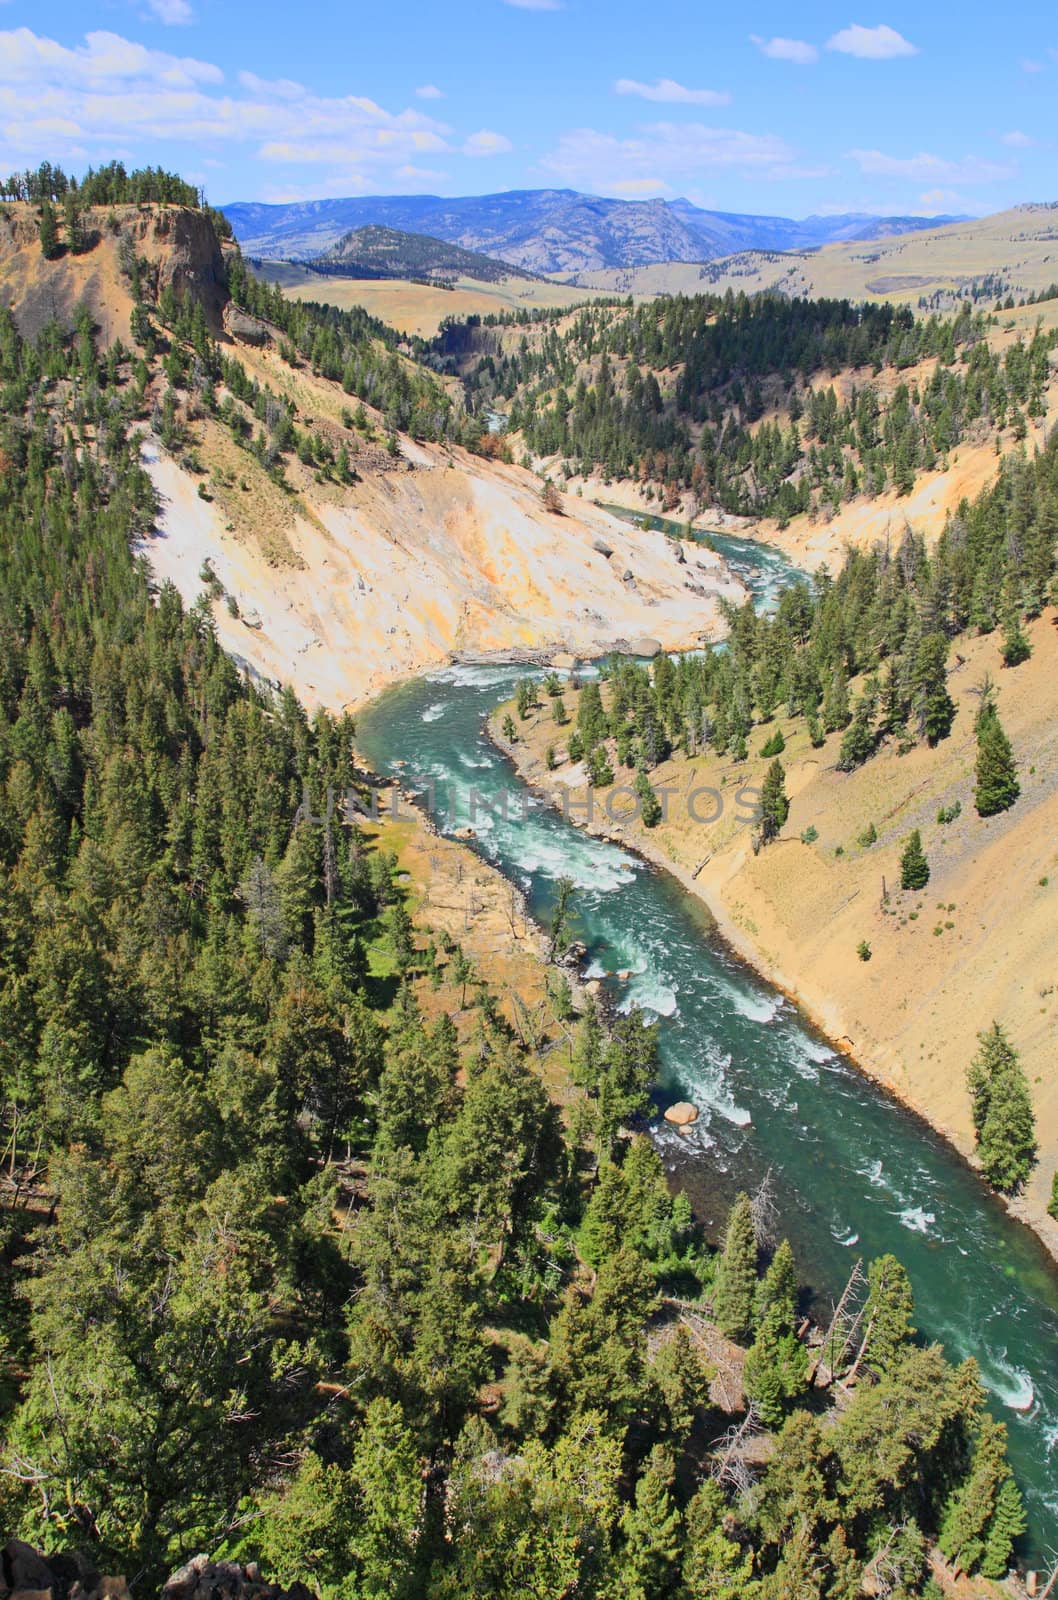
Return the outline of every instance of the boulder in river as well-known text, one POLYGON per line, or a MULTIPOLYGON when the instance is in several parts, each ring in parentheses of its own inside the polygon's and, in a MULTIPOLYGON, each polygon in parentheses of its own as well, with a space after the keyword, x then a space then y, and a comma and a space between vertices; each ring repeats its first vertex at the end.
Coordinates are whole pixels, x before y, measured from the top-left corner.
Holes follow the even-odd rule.
POLYGON ((678 1102, 667 1108, 664 1113, 665 1120, 680 1129, 690 1126, 698 1120, 699 1112, 697 1107, 688 1102, 678 1102))

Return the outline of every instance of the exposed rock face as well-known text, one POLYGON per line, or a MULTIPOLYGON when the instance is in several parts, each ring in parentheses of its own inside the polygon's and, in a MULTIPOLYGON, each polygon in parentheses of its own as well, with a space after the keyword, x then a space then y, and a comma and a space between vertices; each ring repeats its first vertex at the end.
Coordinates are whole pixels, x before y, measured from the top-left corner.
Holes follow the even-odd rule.
MULTIPOLYGON (((133 1600, 124 1577, 101 1576, 90 1561, 78 1551, 44 1555, 27 1542, 11 1539, 0 1549, 0 1600, 133 1600)), ((161 1600, 315 1600, 314 1593, 301 1583, 294 1583, 288 1590, 264 1580, 255 1562, 245 1566, 229 1561, 215 1561, 200 1553, 170 1577, 161 1591, 161 1600)))
MULTIPOLYGON (((711 595, 704 598, 690 568, 675 561, 673 539, 625 528, 600 509, 570 496, 563 518, 552 518, 541 505, 538 482, 518 467, 483 461, 458 449, 404 441, 409 466, 369 468, 358 455, 359 481, 337 493, 306 484, 301 501, 285 500, 275 518, 287 517, 282 568, 262 550, 254 510, 201 500, 197 480, 152 440, 144 448, 144 461, 160 495, 159 537, 142 546, 158 581, 171 579, 190 604, 200 595, 202 562, 208 558, 226 592, 235 596, 242 616, 255 616, 255 630, 216 606, 218 637, 236 658, 270 680, 294 683, 306 704, 336 707, 361 703, 398 678, 463 659, 528 660, 532 654, 596 657, 649 635, 650 650, 688 648, 722 631, 721 597, 741 603, 743 587, 718 562, 711 595), (609 562, 592 545, 600 537, 616 554, 609 562), (635 588, 621 583, 620 572, 634 563, 635 588), (226 528, 229 515, 238 521, 241 538, 226 528)), ((256 371, 254 350, 248 346, 247 365, 256 371)))
POLYGON ((180 301, 186 295, 201 299, 207 312, 218 323, 227 297, 226 276, 222 251, 209 218, 203 212, 180 206, 116 207, 123 233, 130 234, 139 252, 155 270, 157 291, 170 287, 180 301))
POLYGON ((227 294, 224 255, 207 214, 188 207, 169 205, 124 205, 88 208, 81 216, 87 247, 76 255, 64 249, 54 260, 44 260, 40 249, 38 209, 29 203, 10 203, 0 215, 0 299, 12 306, 21 333, 33 338, 53 316, 70 326, 80 304, 87 304, 106 344, 117 336, 128 342, 132 297, 129 279, 122 267, 122 250, 130 246, 146 270, 146 281, 157 294, 169 286, 180 300, 187 294, 200 297, 213 331, 220 332, 227 294))
POLYGON ((201 1553, 171 1576, 162 1591, 161 1600, 315 1600, 311 1590, 297 1581, 288 1590, 265 1582, 255 1562, 244 1567, 232 1561, 213 1561, 201 1553))
POLYGON ((124 1577, 101 1576, 90 1561, 77 1551, 45 1555, 23 1541, 11 1539, 0 1549, 0 1595, 6 1600, 67 1600, 132 1600, 124 1577))
POLYGON ((272 340, 272 332, 268 325, 260 319, 242 310, 230 302, 224 309, 224 325, 229 334, 242 342, 258 346, 267 346, 272 340))

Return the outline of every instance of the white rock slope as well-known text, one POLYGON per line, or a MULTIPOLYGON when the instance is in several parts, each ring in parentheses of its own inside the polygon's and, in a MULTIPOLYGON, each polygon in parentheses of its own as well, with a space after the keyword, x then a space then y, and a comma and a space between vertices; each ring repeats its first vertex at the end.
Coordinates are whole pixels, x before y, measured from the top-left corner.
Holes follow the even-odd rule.
POLYGON ((719 598, 740 601, 745 593, 717 556, 702 547, 631 529, 600 510, 570 497, 561 516, 544 510, 536 481, 521 469, 484 462, 465 453, 413 446, 417 470, 375 474, 350 489, 339 502, 321 500, 297 518, 289 538, 301 567, 268 565, 254 541, 227 531, 217 506, 198 497, 196 481, 152 441, 144 445, 144 460, 160 495, 158 529, 143 547, 158 580, 171 579, 189 603, 204 589, 200 573, 206 559, 240 611, 234 618, 224 602, 214 606, 220 639, 235 657, 269 679, 293 683, 308 705, 356 706, 392 681, 447 662, 454 652, 554 649, 595 655, 619 642, 650 635, 668 648, 690 647, 719 634, 719 598))

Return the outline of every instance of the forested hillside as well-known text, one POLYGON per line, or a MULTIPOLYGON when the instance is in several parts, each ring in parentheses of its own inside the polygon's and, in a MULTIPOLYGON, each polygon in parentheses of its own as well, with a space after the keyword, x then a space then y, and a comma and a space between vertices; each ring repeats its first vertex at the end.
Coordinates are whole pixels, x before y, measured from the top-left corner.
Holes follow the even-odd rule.
MULTIPOLYGON (((781 1219, 742 1197, 714 1252, 643 1134, 657 1038, 636 1014, 607 1021, 555 965, 544 1024, 529 1030, 456 944, 413 916, 396 859, 328 799, 362 791, 351 720, 253 686, 218 646, 208 597, 189 611, 132 550, 157 513, 138 447, 148 427, 175 450, 196 407, 210 410, 279 478, 294 451, 324 473, 345 472, 209 333, 201 305, 153 293, 131 252, 132 345, 97 346, 90 313, 24 340, 10 314, 0 318, 0 1101, 4 1140, 0 1251, 0 1524, 48 1547, 79 1545, 145 1592, 198 1548, 254 1559, 329 1596, 671 1595, 741 1600, 937 1594, 931 1571, 1002 1575, 1024 1515, 976 1369, 916 1343, 910 1289, 897 1261, 874 1261, 828 1330, 807 1327, 781 1219), (564 1117, 545 1092, 543 1066, 567 1083, 564 1117)), ((792 661, 829 668, 907 636, 915 550, 893 574, 854 568, 817 601, 799 594, 762 640, 739 618, 730 659, 757 699, 793 691, 792 661), (857 590, 872 621, 836 642, 857 590)), ((229 281, 245 312, 273 318, 294 350, 403 422, 443 433, 449 418, 434 378, 401 366, 376 329, 277 303, 251 287, 236 258, 229 281)), ((691 702, 675 694, 656 710, 661 737, 688 725, 691 702)), ((1050 462, 1002 493, 1050 494, 1050 462)), ((967 544, 997 542, 985 514, 967 544)), ((945 603, 971 605, 973 572, 945 603)))
POLYGON ((918 474, 944 464, 963 441, 994 438, 1015 443, 1026 436, 1028 421, 1045 415, 1054 334, 1040 331, 999 351, 988 341, 989 319, 965 306, 952 318, 914 318, 909 308, 731 295, 672 297, 641 305, 583 307, 574 317, 543 316, 519 319, 493 319, 489 327, 443 331, 435 346, 438 362, 458 362, 471 399, 507 410, 511 439, 567 475, 633 481, 668 507, 690 492, 695 507, 787 520, 808 510, 830 515, 856 495, 878 495, 889 486, 909 494, 918 474))
POLYGON ((954 708, 946 687, 951 642, 961 634, 1003 628, 1005 660, 1014 667, 1028 654, 1022 623, 1038 616, 1052 598, 1058 525, 1058 435, 1031 462, 1015 454, 1004 463, 995 487, 958 511, 932 552, 909 531, 896 549, 850 552, 842 568, 785 590, 773 616, 758 614, 750 603, 730 615, 728 649, 658 664, 651 675, 633 663, 615 668, 615 693, 608 718, 589 710, 599 695, 585 699, 573 759, 593 755, 602 738, 615 737, 621 763, 650 770, 674 746, 692 755, 705 746, 744 759, 752 728, 769 722, 777 712, 805 720, 813 743, 822 744, 824 734, 844 730, 839 765, 847 770, 867 761, 884 740, 940 742, 950 732, 954 708), (850 697, 850 680, 860 679, 860 693, 850 697))
POLYGON ((534 276, 510 264, 423 234, 375 225, 352 230, 311 261, 310 266, 317 272, 374 278, 388 277, 450 281, 461 275, 484 282, 493 282, 505 278, 529 280, 534 276))

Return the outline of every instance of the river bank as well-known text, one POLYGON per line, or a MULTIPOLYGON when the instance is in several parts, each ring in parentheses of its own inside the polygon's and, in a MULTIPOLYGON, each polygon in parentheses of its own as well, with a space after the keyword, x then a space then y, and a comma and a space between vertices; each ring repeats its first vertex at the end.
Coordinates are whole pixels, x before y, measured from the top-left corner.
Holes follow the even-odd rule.
POLYGON ((688 1194, 696 1213, 711 1232, 737 1193, 769 1179, 809 1302, 824 1308, 840 1295, 855 1261, 892 1253, 905 1264, 913 1284, 918 1329, 957 1362, 973 1356, 1009 1434, 1012 1458, 1029 1499, 1034 1553, 1058 1538, 1058 1501, 1052 1471, 1058 1431, 1058 1275, 1036 1235, 1012 1219, 948 1142, 834 1050, 797 1006, 728 951, 699 897, 688 893, 672 871, 647 870, 637 852, 568 825, 559 812, 528 792, 517 771, 487 735, 486 722, 514 694, 519 668, 498 666, 456 666, 387 692, 358 719, 357 745, 373 769, 420 791, 422 805, 441 832, 457 838, 518 888, 537 927, 549 927, 561 880, 575 884, 576 936, 588 947, 583 973, 618 1011, 638 1007, 659 1018, 658 1108, 685 1099, 701 1108, 698 1122, 681 1134, 660 1120, 652 1131, 671 1182, 688 1194))
MULTIPOLYGON (((490 719, 490 734, 528 783, 553 805, 568 793, 567 814, 583 828, 633 850, 671 876, 707 910, 720 936, 768 982, 796 1000, 838 1049, 941 1134, 967 1161, 974 1162, 974 1139, 964 1075, 980 1031, 998 1017, 1020 1048, 1036 1107, 1041 1157, 1024 1195, 1004 1201, 1011 1214, 1031 1227, 1053 1259, 1058 1260, 1058 1227, 1047 1211, 1058 1146, 1058 1106, 1051 1067, 1057 931, 1049 894, 1058 816, 1058 742, 1047 711, 1048 647, 1054 624, 1046 617, 1035 625, 1037 652, 1003 694, 1003 713, 1023 766, 1023 798, 1011 813, 985 823, 972 814, 972 689, 985 670, 998 674, 993 641, 974 641, 952 689, 961 711, 954 734, 938 751, 884 752, 853 775, 835 771, 836 743, 813 751, 799 726, 782 721, 791 816, 780 840, 757 855, 734 798, 742 785, 759 785, 767 764, 754 753, 743 763, 671 758, 650 774, 656 789, 669 791, 666 818, 653 830, 620 812, 630 804, 615 789, 594 791, 594 820, 585 821, 583 772, 562 762, 562 734, 545 706, 521 723, 513 746, 499 731, 508 706, 490 719), (933 869, 928 889, 917 896, 898 891, 901 841, 918 825, 933 869), (685 798, 693 787, 716 790, 724 810, 717 822, 703 826, 690 816, 685 798), (937 824, 937 812, 959 801, 963 814, 952 828, 937 824), (547 746, 558 746, 559 769, 547 769, 547 746), (862 941, 871 949, 867 962, 856 953, 862 941), (877 836, 869 846, 860 842, 870 827, 877 836)), ((574 717, 576 695, 566 694, 574 717)))

